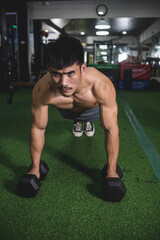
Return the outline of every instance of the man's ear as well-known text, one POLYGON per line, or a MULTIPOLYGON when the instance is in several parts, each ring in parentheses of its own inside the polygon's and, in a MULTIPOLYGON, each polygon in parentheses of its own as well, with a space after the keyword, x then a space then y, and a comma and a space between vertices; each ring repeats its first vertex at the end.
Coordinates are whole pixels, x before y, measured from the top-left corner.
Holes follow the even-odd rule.
POLYGON ((86 63, 83 63, 81 66, 81 72, 83 75, 86 71, 86 63))

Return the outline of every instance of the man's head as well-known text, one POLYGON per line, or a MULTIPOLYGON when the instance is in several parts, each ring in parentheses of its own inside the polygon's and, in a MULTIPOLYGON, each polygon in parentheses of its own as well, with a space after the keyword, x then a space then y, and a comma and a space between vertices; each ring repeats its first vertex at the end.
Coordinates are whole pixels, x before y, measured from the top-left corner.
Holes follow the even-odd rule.
POLYGON ((71 66, 76 63, 81 66, 83 64, 84 60, 84 55, 83 48, 79 40, 72 37, 67 36, 63 36, 58 39, 54 41, 47 44, 45 51, 45 60, 48 68, 52 67, 58 70, 71 66))
POLYGON ((74 94, 79 88, 81 84, 82 78, 85 72, 86 66, 84 63, 84 57, 83 48, 79 40, 76 39, 72 37, 60 37, 59 39, 55 41, 48 44, 46 48, 46 63, 51 76, 52 81, 60 93, 64 96, 70 96, 74 94))

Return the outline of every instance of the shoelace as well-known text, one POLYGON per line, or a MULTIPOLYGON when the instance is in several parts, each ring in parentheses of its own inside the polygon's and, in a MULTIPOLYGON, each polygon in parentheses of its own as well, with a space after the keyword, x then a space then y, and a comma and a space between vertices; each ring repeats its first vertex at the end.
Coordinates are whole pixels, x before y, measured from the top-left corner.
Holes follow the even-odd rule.
POLYGON ((92 124, 90 122, 86 122, 86 131, 91 131, 93 128, 92 124))
POLYGON ((76 130, 77 131, 82 131, 82 123, 80 122, 76 122, 74 125, 74 127, 76 130))

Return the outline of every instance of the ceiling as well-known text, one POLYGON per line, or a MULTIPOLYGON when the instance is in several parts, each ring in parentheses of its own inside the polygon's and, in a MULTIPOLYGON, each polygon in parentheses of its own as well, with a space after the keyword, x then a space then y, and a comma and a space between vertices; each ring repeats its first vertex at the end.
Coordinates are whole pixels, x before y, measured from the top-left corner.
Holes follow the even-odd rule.
POLYGON ((68 34, 74 36, 81 36, 81 32, 85 33, 84 37, 91 37, 95 38, 96 32, 95 25, 103 18, 100 16, 98 16, 96 10, 99 4, 106 5, 108 9, 108 11, 103 20, 105 20, 110 26, 108 38, 112 39, 117 38, 122 36, 122 31, 127 31, 127 36, 133 36, 138 37, 147 32, 147 36, 144 37, 145 40, 155 34, 160 32, 160 14, 159 10, 160 4, 159 0, 140 0, 129 1, 123 0, 59 0, 49 1, 45 0, 43 1, 29 0, 28 13, 29 19, 42 21, 42 30, 48 30, 49 33, 57 33, 68 34), (152 32, 152 25, 156 28, 152 32), (147 31, 149 29, 150 32, 147 31))
MULTIPOLYGON (((140 0, 129 1, 123 0, 65 0, 55 0, 50 1, 44 0, 45 1, 28 0, 28 13, 29 19, 36 20, 40 20, 42 23, 42 30, 48 30, 49 33, 55 33, 54 37, 52 34, 52 39, 57 36, 59 33, 73 35, 71 36, 83 37, 88 44, 88 37, 92 37, 93 40, 96 36, 96 31, 95 26, 103 17, 98 16, 95 10, 100 3, 107 5, 108 9, 108 13, 104 16, 104 20, 112 27, 108 30, 110 34, 106 37, 110 40, 123 37, 122 31, 127 31, 127 36, 139 37, 143 40, 140 41, 143 42, 150 38, 152 41, 152 36, 160 32, 160 15, 159 10, 160 4, 159 0, 140 0), (81 36, 81 32, 85 32, 85 36, 81 36), (152 31, 153 24, 155 27, 154 31, 152 31), (143 37, 142 35, 146 35, 143 37)), ((30 27, 30 32, 34 31, 30 27)))
MULTIPOLYGON (((99 19, 46 19, 48 20, 43 20, 43 30, 47 30, 50 32, 55 32, 57 31, 62 33, 66 33, 73 36, 80 36, 80 32, 85 32, 85 36, 96 36, 96 32, 95 25, 101 20, 99 19)), ((110 25, 112 27, 108 30, 110 36, 122 36, 122 31, 127 31, 127 35, 132 36, 138 36, 143 32, 157 20, 159 18, 137 18, 123 17, 121 18, 105 18, 106 23, 110 25)))
MULTIPOLYGON (((154 22, 157 19, 153 19, 133 18, 109 18, 105 21, 112 27, 109 29, 110 35, 114 36, 123 34, 122 33, 122 31, 126 30, 130 35, 138 35, 154 22)), ((80 31, 84 31, 88 36, 94 36, 96 31, 95 26, 99 21, 100 20, 94 19, 73 19, 64 27, 64 31, 69 32, 67 33, 75 35, 80 33, 80 31)))

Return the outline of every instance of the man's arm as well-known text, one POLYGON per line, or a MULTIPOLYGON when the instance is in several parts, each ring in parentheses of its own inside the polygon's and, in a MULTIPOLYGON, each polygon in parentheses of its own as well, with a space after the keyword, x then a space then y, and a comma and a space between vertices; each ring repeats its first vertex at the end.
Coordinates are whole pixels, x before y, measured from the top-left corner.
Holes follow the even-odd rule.
POLYGON ((118 175, 116 172, 116 167, 119 151, 119 129, 117 121, 118 109, 116 101, 116 92, 114 87, 112 83, 109 79, 105 77, 102 80, 98 87, 97 95, 98 95, 100 109, 100 113, 101 123, 104 130, 105 138, 105 147, 107 158, 107 174, 106 172, 107 177, 118 177, 118 175))
POLYGON ((35 89, 34 91, 33 89, 32 100, 32 108, 31 106, 32 118, 31 132, 30 143, 30 151, 32 162, 32 166, 30 171, 28 172, 31 174, 36 174, 39 179, 40 174, 39 173, 39 168, 40 160, 42 152, 44 146, 45 138, 45 131, 48 121, 48 105, 40 105, 38 102, 38 100, 35 89))
POLYGON ((118 177, 118 176, 116 172, 116 166, 118 157, 119 149, 119 129, 117 123, 117 108, 116 103, 114 107, 109 107, 102 105, 100 105, 100 111, 102 126, 104 128, 105 138, 105 147, 107 158, 107 177, 118 177))

